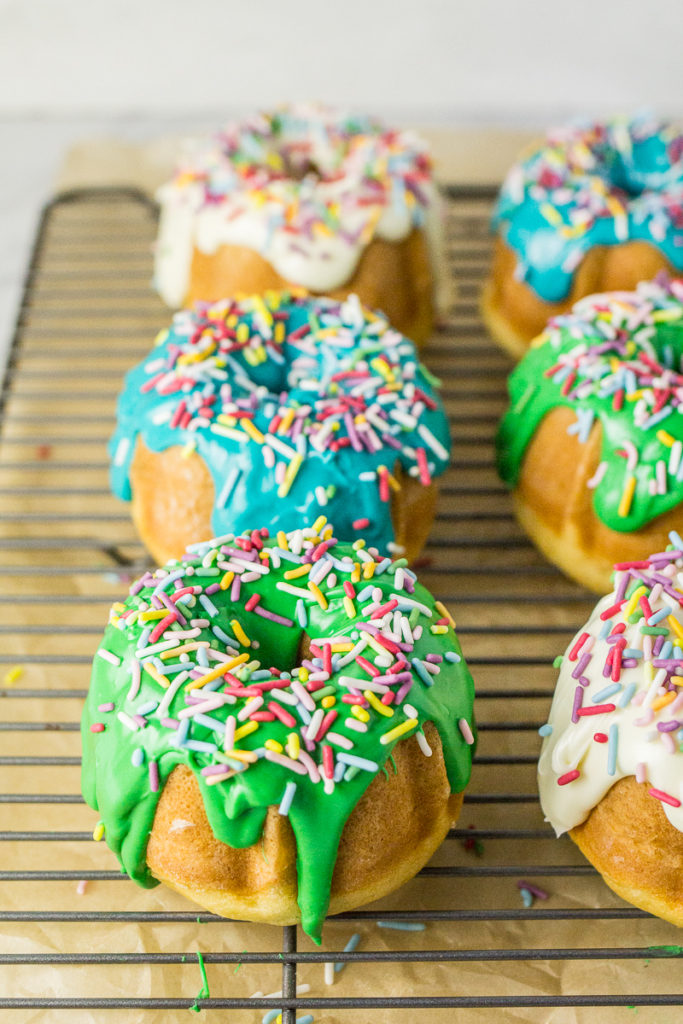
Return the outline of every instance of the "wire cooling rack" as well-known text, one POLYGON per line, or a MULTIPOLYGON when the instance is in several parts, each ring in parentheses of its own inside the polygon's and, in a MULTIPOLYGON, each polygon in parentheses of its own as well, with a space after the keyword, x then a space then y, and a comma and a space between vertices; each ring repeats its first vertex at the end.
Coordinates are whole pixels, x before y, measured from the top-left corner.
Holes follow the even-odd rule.
POLYGON ((454 440, 453 457, 421 574, 426 585, 451 606, 476 684, 480 745, 461 820, 434 859, 413 882, 377 905, 329 920, 321 950, 295 929, 226 923, 164 890, 142 891, 122 876, 109 850, 90 841, 94 816, 80 798, 78 721, 92 657, 110 604, 148 563, 123 506, 108 493, 106 449, 122 375, 143 356, 169 315, 149 287, 156 211, 143 195, 127 190, 82 190, 59 196, 45 211, 37 237, 0 401, 0 1006, 17 1020, 182 1021, 193 1005, 214 1020, 257 1021, 278 1006, 285 1024, 310 1011, 319 1022, 415 1020, 419 1008, 427 1020, 489 1021, 605 1021, 629 1019, 625 1007, 663 1024, 683 1005, 683 990, 671 960, 680 954, 677 930, 623 903, 610 892, 567 839, 557 841, 543 822, 534 786, 539 727, 545 719, 554 680, 548 666, 592 608, 593 599, 546 564, 520 533, 492 463, 492 440, 504 403, 508 359, 489 342, 478 316, 478 293, 490 259, 490 191, 470 187, 447 193, 447 253, 456 296, 446 322, 425 353, 429 367, 441 377, 454 440), (548 898, 523 907, 517 883, 521 878, 548 892, 548 898), (212 994, 196 1001, 201 948, 212 994), (331 987, 324 984, 322 962, 345 964, 331 987), (353 932, 362 934, 357 951, 339 953, 353 932))

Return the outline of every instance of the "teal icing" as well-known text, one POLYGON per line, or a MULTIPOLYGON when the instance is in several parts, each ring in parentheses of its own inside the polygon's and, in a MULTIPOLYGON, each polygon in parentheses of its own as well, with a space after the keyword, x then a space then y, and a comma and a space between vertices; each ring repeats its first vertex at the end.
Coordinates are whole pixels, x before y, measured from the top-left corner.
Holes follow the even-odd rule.
MULTIPOLYGON (((142 886, 156 885, 146 863, 147 842, 162 786, 176 765, 187 765, 196 775, 210 826, 217 838, 238 849, 258 842, 268 806, 279 805, 288 782, 297 782, 289 816, 297 846, 298 895, 303 928, 318 942, 327 905, 339 838, 352 810, 402 737, 381 743, 382 735, 416 713, 419 730, 430 720, 439 732, 451 791, 462 792, 469 779, 473 752, 457 723, 465 718, 476 737, 473 715, 473 684, 453 628, 433 625, 442 614, 429 593, 406 568, 398 582, 398 563, 377 557, 374 579, 356 583, 355 616, 349 619, 342 583, 350 579, 357 556, 352 544, 336 544, 328 549, 310 529, 302 555, 291 554, 297 539, 290 533, 286 559, 273 540, 264 540, 266 553, 255 561, 271 566, 267 575, 245 571, 239 596, 219 588, 223 563, 231 558, 230 537, 197 546, 197 555, 183 559, 183 579, 174 583, 175 562, 135 583, 127 600, 114 605, 95 663, 82 719, 82 792, 87 803, 100 813, 106 840, 127 873, 142 886), (360 626, 372 623, 388 641, 394 621, 394 608, 381 618, 370 618, 378 607, 397 599, 396 611, 411 621, 412 643, 403 640, 381 673, 395 672, 393 718, 382 717, 370 707, 366 732, 357 732, 345 725, 350 707, 338 698, 349 692, 341 677, 357 678, 360 693, 370 675, 354 655, 346 665, 341 654, 333 653, 328 685, 334 689, 338 718, 309 752, 318 766, 323 760, 325 742, 333 745, 336 770, 345 748, 331 733, 353 741, 353 753, 376 764, 376 770, 345 771, 330 787, 265 758, 265 741, 272 738, 284 746, 293 727, 277 719, 259 722, 258 730, 242 737, 234 746, 257 753, 257 761, 216 785, 207 785, 203 769, 228 762, 221 739, 226 720, 244 708, 249 696, 210 710, 202 719, 191 717, 185 734, 180 725, 188 694, 184 678, 164 714, 156 709, 169 688, 159 683, 159 672, 172 686, 185 638, 176 641, 179 652, 162 659, 153 648, 198 621, 196 641, 207 647, 189 654, 185 667, 196 679, 218 663, 207 656, 207 649, 231 658, 248 650, 219 640, 215 628, 231 637, 235 618, 258 645, 248 649, 251 661, 231 671, 239 681, 257 688, 267 666, 275 664, 295 677, 299 671, 297 651, 305 630, 293 613, 297 598, 279 588, 289 567, 308 561, 329 570, 319 584, 329 607, 323 608, 312 593, 305 601, 308 638, 346 638, 354 645, 367 634, 360 626), (159 586, 169 598, 176 588, 197 587, 197 593, 180 597, 174 605, 186 621, 171 623, 160 640, 149 641, 150 627, 160 620, 140 621, 137 615, 160 605, 159 586), (283 624, 246 611, 245 602, 254 593, 260 594, 259 607, 288 621, 283 624), (139 689, 130 685, 137 658, 142 664, 139 689), (150 764, 158 770, 159 791, 150 789, 150 764), (431 685, 427 685, 413 663, 418 658, 431 685), (409 690, 398 700, 406 676, 413 678, 409 690), (423 668, 431 660, 432 676, 423 668)), ((301 705, 281 705, 297 719, 294 731, 303 732, 307 720, 301 705)), ((219 677, 216 685, 207 684, 200 697, 210 699, 218 688, 234 693, 231 682, 219 677)), ((306 671, 320 672, 323 662, 312 654, 306 671)), ((369 644, 362 655, 374 663, 379 655, 369 644)), ((281 688, 292 693, 288 675, 282 676, 281 688)))
POLYGON ((156 453, 175 445, 192 445, 210 470, 216 492, 211 524, 215 535, 241 531, 256 521, 274 531, 294 529, 300 521, 314 521, 321 512, 330 517, 342 537, 362 536, 382 549, 394 541, 389 500, 383 500, 377 474, 398 464, 407 475, 418 476, 416 449, 423 448, 432 477, 446 470, 450 446, 448 422, 430 377, 420 365, 414 345, 391 328, 383 316, 365 311, 354 297, 341 304, 327 299, 306 299, 285 293, 179 312, 148 357, 128 374, 118 404, 118 423, 110 445, 112 490, 123 500, 131 500, 130 466, 138 437, 156 453), (287 494, 282 495, 276 474, 287 468, 295 453, 304 458, 287 494), (268 430, 274 417, 290 407, 298 416, 288 435, 268 430), (239 424, 240 417, 253 416, 251 423, 274 441, 275 449, 251 439, 239 424), (170 424, 181 402, 190 411, 186 426, 170 424), (330 411, 336 428, 325 436, 325 414, 330 411), (203 348, 207 355, 196 363, 181 362, 203 348), (367 418, 371 430, 357 429, 357 417, 367 418), (232 416, 228 428, 217 421, 220 414, 232 416), (369 520, 359 531, 352 523, 369 520))
POLYGON ((545 301, 556 302, 568 297, 574 273, 584 256, 593 246, 609 246, 636 240, 647 241, 657 248, 677 270, 683 270, 683 134, 671 124, 641 117, 568 127, 550 134, 545 144, 509 171, 501 191, 492 222, 518 257, 517 275, 545 301))

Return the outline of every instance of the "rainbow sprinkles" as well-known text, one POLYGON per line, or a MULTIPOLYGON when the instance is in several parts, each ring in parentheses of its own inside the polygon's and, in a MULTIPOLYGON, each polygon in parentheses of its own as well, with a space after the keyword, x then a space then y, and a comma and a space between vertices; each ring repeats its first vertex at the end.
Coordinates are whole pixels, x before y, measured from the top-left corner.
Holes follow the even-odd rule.
POLYGON ((304 930, 319 941, 339 840, 345 821, 398 742, 414 735, 426 757, 432 753, 422 728, 429 720, 439 731, 451 792, 461 792, 468 782, 476 736, 473 715, 473 686, 448 613, 418 582, 403 560, 384 558, 362 540, 340 544, 323 516, 310 527, 271 537, 262 529, 194 545, 184 559, 145 575, 131 587, 129 598, 112 606, 109 625, 94 660, 91 685, 83 716, 83 794, 101 816, 98 838, 104 837, 132 878, 144 885, 156 885, 145 863, 146 844, 161 790, 175 765, 187 765, 197 776, 207 816, 216 837, 234 847, 247 847, 259 840, 269 805, 288 815, 297 842, 299 902, 304 930))

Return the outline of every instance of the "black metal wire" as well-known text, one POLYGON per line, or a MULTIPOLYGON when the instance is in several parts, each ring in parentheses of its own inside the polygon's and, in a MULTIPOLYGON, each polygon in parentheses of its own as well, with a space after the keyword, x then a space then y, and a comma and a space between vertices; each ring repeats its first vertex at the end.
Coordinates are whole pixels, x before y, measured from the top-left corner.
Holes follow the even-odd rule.
MULTIPOLYGON (((86 606, 102 612, 119 590, 111 581, 144 570, 147 556, 124 526, 129 516, 108 497, 106 460, 86 456, 107 441, 117 388, 86 364, 92 343, 116 375, 147 352, 149 338, 168 316, 141 281, 149 277, 149 245, 155 230, 155 209, 146 196, 134 190, 76 190, 58 197, 43 213, 25 282, 24 293, 0 396, 0 525, 1 577, 12 589, 0 596, 0 605, 20 609, 64 604, 77 620, 72 625, 23 623, 0 625, 0 665, 63 669, 67 678, 0 686, 0 703, 80 701, 96 625, 81 621, 86 606), (79 643, 51 654, 47 643, 71 636, 79 643), (68 593, 68 579, 82 576, 87 593, 68 593), (32 455, 45 442, 58 451, 54 459, 32 455), (43 405, 49 401, 56 407, 46 433, 43 405), (58 370, 42 365, 45 354, 62 361, 58 370), (85 459, 70 458, 72 447, 85 451, 85 459)), ((580 623, 594 599, 561 577, 532 550, 511 520, 508 498, 491 465, 491 443, 505 400, 506 357, 489 344, 478 314, 478 292, 489 262, 488 209, 496 190, 473 187, 448 191, 447 253, 459 274, 458 297, 427 355, 433 370, 444 378, 443 393, 454 432, 455 458, 441 490, 448 505, 438 519, 423 579, 464 616, 486 614, 485 623, 458 623, 466 648, 486 640, 488 655, 473 648, 467 659, 482 680, 478 693, 481 744, 474 784, 465 795, 465 807, 490 807, 489 827, 451 829, 446 853, 467 842, 490 842, 499 855, 485 861, 428 865, 418 877, 488 885, 497 880, 596 877, 588 863, 569 863, 570 845, 556 845, 551 830, 537 818, 521 823, 494 816, 517 807, 529 814, 538 802, 532 778, 537 746, 528 742, 541 723, 552 691, 544 668, 580 623), (532 617, 546 586, 564 611, 562 621, 539 626, 532 617), (492 685, 509 666, 528 670, 528 687, 492 685), (536 844, 536 863, 516 863, 519 842, 536 844), (527 625, 505 619, 510 609, 530 612, 527 625), (503 721, 488 712, 507 701, 511 712, 503 721), (501 551, 509 555, 508 564, 498 564, 501 551), (510 781, 516 771, 524 789, 510 781)), ((293 1024, 299 1011, 464 1008, 491 1009, 683 1005, 683 994, 627 994, 487 995, 485 974, 479 991, 470 995, 380 996, 371 992, 359 999, 297 995, 297 967, 334 960, 351 965, 471 964, 646 960, 679 957, 680 947, 618 946, 619 923, 648 920, 648 914, 629 906, 568 907, 536 905, 530 908, 358 910, 339 915, 337 920, 370 926, 378 921, 437 924, 450 927, 511 922, 538 928, 545 923, 614 922, 603 947, 535 946, 533 931, 523 932, 528 944, 515 948, 406 949, 393 942, 387 950, 360 949, 350 953, 297 950, 297 928, 283 927, 280 948, 259 952, 208 951, 203 957, 209 965, 268 964, 281 966, 283 996, 271 999, 207 998, 200 1003, 203 1010, 283 1008, 283 1024, 293 1024)), ((16 709, 0 723, 3 778, 0 807, 27 806, 38 809, 83 804, 72 771, 59 780, 59 793, 15 793, 12 770, 30 765, 38 772, 79 768, 81 758, 64 752, 64 744, 78 729, 72 704, 69 721, 24 720, 16 709), (38 754, 20 745, 36 731, 44 737, 38 754), (46 744, 61 732, 66 738, 57 748, 46 744)), ((0 883, 74 884, 77 880, 124 881, 120 871, 63 867, 59 844, 87 843, 90 832, 49 827, 36 818, 37 827, 0 830, 0 851, 45 843, 45 870, 0 870, 0 883)), ((0 909, 0 924, 218 924, 223 919, 203 911, 101 911, 70 909, 0 909)), ((4 967, 181 964, 186 953, 92 952, 13 952, 0 954, 4 967)), ((20 998, 1 993, 0 1009, 188 1009, 194 999, 59 996, 20 998)))

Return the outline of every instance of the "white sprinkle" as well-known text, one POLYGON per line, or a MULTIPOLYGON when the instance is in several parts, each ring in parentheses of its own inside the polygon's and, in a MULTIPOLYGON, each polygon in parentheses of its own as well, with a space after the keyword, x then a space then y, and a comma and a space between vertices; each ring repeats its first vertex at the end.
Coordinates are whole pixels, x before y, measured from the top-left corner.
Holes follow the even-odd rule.
POLYGON ((103 648, 98 648, 97 654, 105 660, 114 666, 118 667, 121 663, 121 659, 112 653, 103 648))

